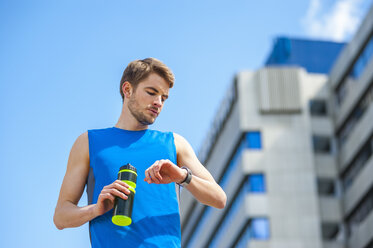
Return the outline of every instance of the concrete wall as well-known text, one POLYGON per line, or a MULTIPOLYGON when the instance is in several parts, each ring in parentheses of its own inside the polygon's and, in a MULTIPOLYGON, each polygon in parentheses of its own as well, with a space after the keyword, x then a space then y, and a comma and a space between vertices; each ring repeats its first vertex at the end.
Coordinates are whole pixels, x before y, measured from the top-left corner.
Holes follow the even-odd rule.
MULTIPOLYGON (((269 217, 271 237, 269 241, 250 242, 250 247, 322 247, 321 238, 319 204, 316 185, 316 172, 314 164, 314 157, 311 140, 313 130, 322 133, 332 134, 332 124, 330 120, 324 119, 314 120, 313 125, 308 110, 308 103, 311 98, 324 98, 328 93, 328 89, 325 85, 327 80, 324 75, 309 75, 302 69, 297 69, 300 90, 301 112, 292 114, 260 114, 257 94, 253 94, 258 91, 256 82, 250 81, 241 86, 242 97, 240 103, 242 116, 241 120, 242 130, 260 130, 262 134, 262 141, 263 149, 258 151, 246 151, 243 162, 244 170, 246 174, 262 172, 266 175, 267 193, 257 199, 255 197, 249 198, 252 202, 247 209, 247 215, 256 217, 258 213, 264 214, 269 217), (261 212, 258 206, 264 207, 261 212)), ((294 73, 294 68, 288 68, 289 72, 294 73)), ((285 74, 287 69, 283 67, 285 74)))

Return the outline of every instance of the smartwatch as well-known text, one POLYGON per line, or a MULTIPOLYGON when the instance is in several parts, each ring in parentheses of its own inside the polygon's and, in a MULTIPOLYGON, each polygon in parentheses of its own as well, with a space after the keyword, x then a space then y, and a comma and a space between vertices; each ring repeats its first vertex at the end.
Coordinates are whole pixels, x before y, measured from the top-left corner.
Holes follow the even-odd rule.
POLYGON ((180 183, 176 183, 179 185, 183 187, 187 186, 191 181, 192 177, 192 171, 188 168, 184 166, 180 168, 187 170, 185 171, 187 171, 187 175, 185 179, 180 183))

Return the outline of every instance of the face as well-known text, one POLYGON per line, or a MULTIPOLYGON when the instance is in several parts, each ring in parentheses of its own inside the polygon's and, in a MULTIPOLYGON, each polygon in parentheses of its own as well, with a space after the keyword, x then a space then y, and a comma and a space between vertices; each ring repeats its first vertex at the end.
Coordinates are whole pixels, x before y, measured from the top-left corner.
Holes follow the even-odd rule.
POLYGON ((132 93, 129 98, 128 104, 128 108, 133 116, 137 121, 143 125, 148 125, 153 124, 156 119, 160 113, 163 107, 164 103, 168 97, 169 89, 169 84, 161 77, 157 74, 154 73, 149 75, 146 79, 142 81, 138 84, 136 89, 132 89, 132 93))

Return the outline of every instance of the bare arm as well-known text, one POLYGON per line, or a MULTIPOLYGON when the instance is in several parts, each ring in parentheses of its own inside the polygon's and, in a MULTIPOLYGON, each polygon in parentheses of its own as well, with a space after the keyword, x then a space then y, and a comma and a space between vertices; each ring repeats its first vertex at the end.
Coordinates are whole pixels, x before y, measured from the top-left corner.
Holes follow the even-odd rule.
POLYGON ((158 161, 146 170, 146 176, 145 180, 149 183, 166 183, 175 182, 179 183, 185 179, 187 171, 179 167, 186 166, 192 171, 193 175, 191 182, 185 188, 190 191, 195 198, 202 203, 217 208, 224 208, 226 203, 226 195, 222 188, 217 184, 212 176, 205 167, 201 164, 189 143, 181 136, 177 134, 174 134, 175 145, 177 152, 177 162, 179 166, 175 165, 167 160, 158 161))
POLYGON ((174 134, 177 153, 178 164, 181 166, 186 166, 192 171, 193 175, 191 182, 185 187, 197 200, 204 204, 218 208, 224 208, 226 203, 226 195, 222 188, 217 184, 212 176, 206 168, 201 164, 192 148, 188 142, 181 136, 177 134, 174 134))
POLYGON ((110 210, 113 206, 115 195, 127 200, 127 196, 123 193, 129 194, 128 185, 118 180, 109 185, 104 187, 99 196, 97 204, 88 205, 83 207, 78 207, 77 205, 82 195, 89 172, 89 156, 88 133, 86 132, 77 138, 70 152, 65 176, 61 188, 59 197, 54 215, 54 222, 56 226, 60 230, 67 227, 77 227, 82 225, 96 217, 110 210))

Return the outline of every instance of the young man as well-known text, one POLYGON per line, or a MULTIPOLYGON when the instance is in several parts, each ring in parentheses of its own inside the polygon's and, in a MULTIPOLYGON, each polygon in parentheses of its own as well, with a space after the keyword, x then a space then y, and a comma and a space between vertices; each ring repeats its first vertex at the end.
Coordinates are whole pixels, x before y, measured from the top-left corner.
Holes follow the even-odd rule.
POLYGON ((148 129, 158 116, 162 109, 174 82, 174 76, 168 67, 154 57, 131 62, 124 71, 120 86, 120 91, 123 101, 122 111, 118 121, 114 127, 102 129, 89 130, 78 137, 71 150, 64 179, 61 188, 54 216, 54 222, 58 229, 80 226, 89 221, 90 225, 90 235, 92 247, 180 247, 181 242, 179 209, 175 184, 182 184, 201 203, 218 208, 224 208, 226 201, 226 195, 210 174, 199 161, 189 143, 180 135, 170 132, 166 133, 148 129), (111 221, 115 197, 126 199, 130 192, 126 183, 116 179, 119 168, 128 163, 136 167, 138 178, 132 216, 132 224, 126 227, 116 226, 111 221), (83 207, 77 206, 87 182, 88 205, 83 207))

